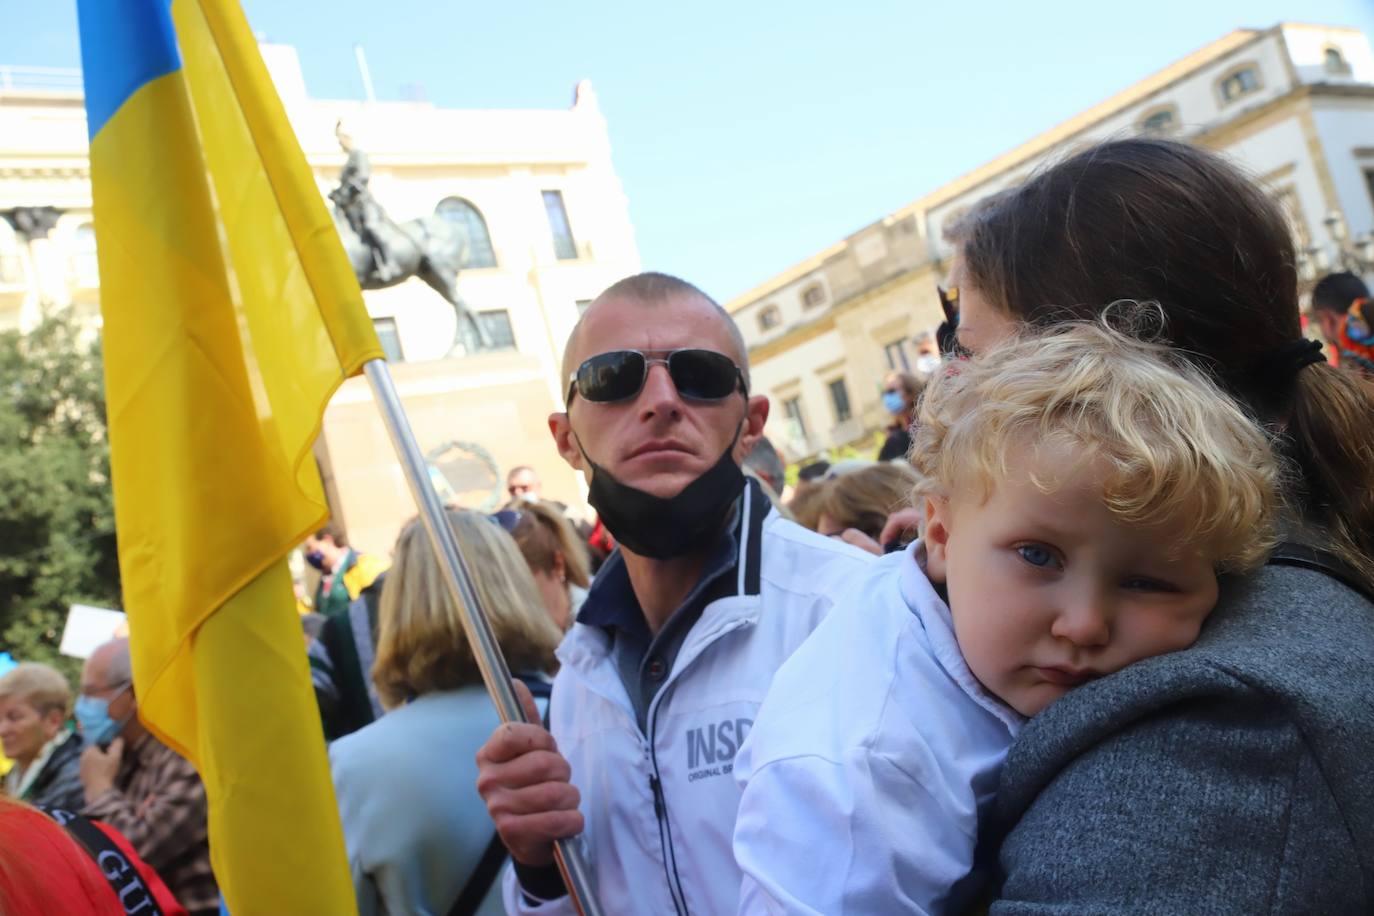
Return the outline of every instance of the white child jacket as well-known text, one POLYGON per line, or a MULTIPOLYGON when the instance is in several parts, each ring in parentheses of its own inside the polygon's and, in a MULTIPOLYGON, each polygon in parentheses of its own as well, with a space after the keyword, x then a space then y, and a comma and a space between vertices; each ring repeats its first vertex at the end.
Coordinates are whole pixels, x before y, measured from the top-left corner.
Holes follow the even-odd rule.
POLYGON ((739 912, 845 915, 962 912, 976 888, 975 853, 979 817, 994 798, 1000 766, 1023 718, 984 689, 969 670, 955 640, 950 613, 916 561, 917 545, 879 560, 779 671, 736 762, 735 774, 743 788, 734 841, 736 857, 744 873, 739 912))
MULTIPOLYGON (((562 666, 554 681, 550 727, 580 793, 585 829, 580 839, 603 911, 609 914, 731 914, 737 910, 741 878, 731 847, 740 790, 732 774, 735 754, 752 725, 775 672, 832 608, 833 597, 863 575, 876 558, 833 539, 825 538, 782 518, 752 481, 739 504, 734 594, 711 602, 689 632, 664 683, 647 712, 647 736, 638 728, 633 708, 609 652, 609 637, 598 627, 576 624, 557 651, 562 666)), ((504 888, 509 913, 572 913, 568 897, 531 906, 508 868, 504 888)))

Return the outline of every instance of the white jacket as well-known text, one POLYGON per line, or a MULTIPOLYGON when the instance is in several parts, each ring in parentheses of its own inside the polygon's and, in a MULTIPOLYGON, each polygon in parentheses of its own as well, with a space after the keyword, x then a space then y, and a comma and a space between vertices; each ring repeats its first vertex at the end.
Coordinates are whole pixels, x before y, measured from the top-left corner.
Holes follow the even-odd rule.
POLYGON ((979 815, 994 798, 1000 766, 1023 718, 983 688, 967 667, 956 641, 949 612, 916 561, 917 545, 870 565, 866 576, 780 670, 737 761, 736 777, 744 787, 733 846, 744 875, 739 912, 805 914, 871 914, 960 912, 977 889, 974 868, 979 815))
MULTIPOLYGON (((825 617, 835 596, 872 564, 874 557, 783 519, 753 483, 747 485, 735 531, 739 550, 734 570, 734 594, 709 603, 686 637, 671 670, 648 710, 648 736, 643 735, 610 654, 608 637, 602 629, 577 623, 557 651, 562 666, 554 682, 550 727, 562 754, 569 760, 586 826, 581 841, 605 913, 651 913, 732 914, 737 907, 741 876, 731 848, 740 790, 732 775, 733 759, 779 666, 825 617)), ((505 901, 509 913, 573 912, 567 897, 530 907, 509 868, 505 877, 505 901)))

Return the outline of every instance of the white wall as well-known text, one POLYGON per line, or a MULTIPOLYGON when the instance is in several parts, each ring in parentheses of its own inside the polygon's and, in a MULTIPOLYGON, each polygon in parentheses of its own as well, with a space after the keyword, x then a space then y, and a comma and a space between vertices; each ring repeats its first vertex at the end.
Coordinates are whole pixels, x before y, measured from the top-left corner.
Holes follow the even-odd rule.
POLYGON ((1357 100, 1323 100, 1314 106, 1313 115, 1319 137, 1327 158, 1338 198, 1352 236, 1374 230, 1374 202, 1363 170, 1374 170, 1374 99, 1357 100))

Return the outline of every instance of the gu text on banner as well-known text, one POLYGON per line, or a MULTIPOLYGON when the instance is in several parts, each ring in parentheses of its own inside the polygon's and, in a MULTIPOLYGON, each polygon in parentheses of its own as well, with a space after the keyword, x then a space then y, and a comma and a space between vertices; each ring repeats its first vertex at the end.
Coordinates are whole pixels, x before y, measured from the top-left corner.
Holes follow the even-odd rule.
POLYGON ((125 609, 129 616, 136 688, 144 723, 197 766, 209 795, 212 866, 234 916, 261 913, 351 913, 356 911, 328 766, 285 560, 288 551, 325 520, 325 500, 311 452, 325 405, 342 380, 382 353, 340 243, 241 11, 232 0, 78 0, 99 265, 113 482, 125 609))

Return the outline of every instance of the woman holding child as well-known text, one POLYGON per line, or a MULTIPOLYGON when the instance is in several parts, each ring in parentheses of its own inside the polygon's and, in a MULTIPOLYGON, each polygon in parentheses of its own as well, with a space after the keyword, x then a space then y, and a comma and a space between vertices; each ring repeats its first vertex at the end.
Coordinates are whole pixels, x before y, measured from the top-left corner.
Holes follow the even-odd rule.
POLYGON ((1374 746, 1374 604, 1367 598, 1374 572, 1374 395, 1321 362, 1319 349, 1301 338, 1292 244, 1281 211, 1246 178, 1213 154, 1165 141, 1129 139, 1084 151, 978 208, 957 233, 961 344, 983 359, 938 382, 927 406, 932 438, 965 426, 967 439, 947 433, 922 482, 930 522, 910 553, 887 559, 780 672, 735 768, 745 785, 735 849, 746 871, 744 909, 829 912, 957 911, 976 879, 973 823, 983 855, 1000 846, 996 913, 1365 913, 1374 909, 1374 798, 1364 779, 1374 746), (1143 391, 1127 416, 1105 401, 1101 428, 1082 407, 1085 390, 1024 406, 1025 426, 986 417, 988 398, 941 424, 941 392, 981 385, 1009 367, 1054 376, 1008 337, 1041 333, 1030 351, 1078 339, 1107 304, 1124 298, 1158 303, 1170 352, 1111 333, 1075 358, 1091 363, 1119 345, 1197 394, 1194 412, 1157 411, 1160 389, 1143 391), (1254 568, 1266 540, 1248 475, 1266 476, 1267 459, 1236 457, 1260 431, 1277 433, 1279 537, 1289 542, 1266 567, 1254 568), (920 695, 941 678, 955 683, 973 727, 933 729, 954 707, 920 695), (829 682, 837 699, 809 707, 808 742, 788 738, 797 695, 829 682), (1006 493, 1057 504, 1020 531, 1006 493), (1182 478, 1118 449, 1183 453, 1182 478), (822 833, 836 850, 825 869, 801 869, 822 833), (994 456, 961 472, 946 480, 940 466, 970 453, 994 456), (879 666, 889 675, 844 684, 831 678, 879 666), (1248 433, 1218 416, 1246 416, 1248 433), (1210 413, 1205 434, 1187 425, 1210 413), (1239 405, 1207 388, 1203 373, 1239 405), (1140 418, 1177 424, 1155 431, 1140 418))

